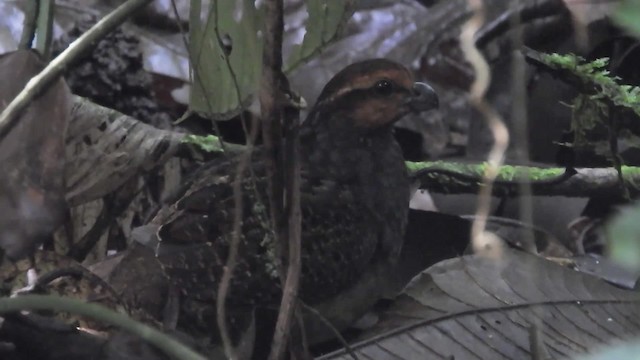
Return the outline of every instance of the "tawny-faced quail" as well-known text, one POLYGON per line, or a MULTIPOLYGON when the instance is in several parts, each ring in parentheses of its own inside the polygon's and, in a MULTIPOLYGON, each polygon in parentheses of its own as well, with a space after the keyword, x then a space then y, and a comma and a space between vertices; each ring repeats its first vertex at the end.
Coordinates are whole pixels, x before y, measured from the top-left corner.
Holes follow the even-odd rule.
MULTIPOLYGON (((333 77, 325 87, 300 129, 302 237, 302 271, 299 298, 311 306, 330 302, 357 286, 370 270, 395 261, 400 251, 407 218, 410 186, 401 150, 392 133, 392 124, 409 112, 427 111, 438 106, 438 99, 432 88, 422 83, 414 83, 412 75, 406 68, 390 60, 374 59, 352 64, 333 77)), ((219 283, 227 259, 234 221, 233 180, 239 162, 236 158, 205 164, 181 190, 177 201, 161 211, 151 223, 159 225, 157 232, 159 243, 156 256, 170 282, 176 286, 185 298, 197 301, 214 302, 219 283)), ((281 294, 281 282, 270 222, 264 154, 258 148, 253 155, 242 184, 243 216, 238 258, 227 299, 227 306, 277 307, 281 294)), ((367 310, 362 304, 347 298, 346 303, 353 302, 353 319, 367 310)), ((379 294, 362 294, 370 305, 379 294)))

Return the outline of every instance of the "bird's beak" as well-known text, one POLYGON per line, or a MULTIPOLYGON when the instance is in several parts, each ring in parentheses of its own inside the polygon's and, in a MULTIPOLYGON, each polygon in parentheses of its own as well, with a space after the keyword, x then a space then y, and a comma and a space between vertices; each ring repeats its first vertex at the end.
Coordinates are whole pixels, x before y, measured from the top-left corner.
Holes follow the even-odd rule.
POLYGON ((412 111, 419 112, 435 109, 437 109, 439 105, 438 97, 434 89, 430 86, 424 83, 420 82, 416 82, 413 87, 412 91, 412 95, 407 102, 412 111))

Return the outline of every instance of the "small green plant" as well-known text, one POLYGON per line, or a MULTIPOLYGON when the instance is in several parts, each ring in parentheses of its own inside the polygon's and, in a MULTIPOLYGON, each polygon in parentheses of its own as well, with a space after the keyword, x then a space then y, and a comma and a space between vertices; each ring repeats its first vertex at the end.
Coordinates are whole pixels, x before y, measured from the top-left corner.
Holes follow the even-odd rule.
POLYGON ((192 144, 197 146, 204 151, 209 152, 220 152, 224 151, 223 147, 222 147, 220 138, 216 136, 212 135, 203 136, 195 135, 186 135, 182 140, 183 143, 192 144))
POLYGON ((580 93, 572 102, 572 114, 571 129, 575 137, 571 144, 563 144, 578 149, 593 149, 597 154, 608 156, 618 173, 623 196, 628 198, 628 190, 624 184, 624 178, 622 173, 623 161, 618 150, 618 140, 623 136, 626 144, 630 147, 640 148, 640 144, 637 140, 637 136, 626 136, 630 133, 622 127, 619 114, 632 114, 636 117, 640 116, 640 87, 620 84, 621 78, 612 75, 607 68, 609 64, 609 58, 601 58, 588 62, 582 57, 572 54, 562 55, 555 53, 542 55, 539 60, 547 66, 561 73, 566 80, 576 86, 580 93), (609 135, 605 138, 601 137, 602 133, 609 135))
MULTIPOLYGON (((546 65, 554 69, 569 72, 574 81, 578 83, 581 94, 576 97, 571 104, 572 112, 572 119, 571 128, 575 136, 572 146, 579 148, 584 147, 591 147, 598 148, 597 144, 587 140, 587 132, 596 128, 599 124, 612 131, 609 117, 611 108, 620 108, 633 112, 636 116, 640 116, 640 87, 620 84, 621 79, 616 76, 612 76, 607 68, 609 64, 609 58, 601 58, 588 62, 582 57, 572 54, 561 55, 554 53, 542 55, 542 60, 546 65)), ((611 154, 614 158, 618 154, 611 154)))
POLYGON ((582 57, 572 54, 561 55, 556 53, 543 55, 543 61, 549 66, 556 69, 569 71, 583 82, 583 84, 592 88, 596 92, 588 97, 594 101, 608 100, 615 105, 629 109, 640 117, 640 87, 628 85, 619 84, 620 78, 616 76, 612 76, 606 68, 609 63, 609 58, 601 58, 588 62, 582 57))

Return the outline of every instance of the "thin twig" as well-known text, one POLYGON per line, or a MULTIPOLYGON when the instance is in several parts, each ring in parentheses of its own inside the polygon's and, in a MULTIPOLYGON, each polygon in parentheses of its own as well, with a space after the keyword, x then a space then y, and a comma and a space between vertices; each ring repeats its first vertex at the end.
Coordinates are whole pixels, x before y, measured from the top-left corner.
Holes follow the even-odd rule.
POLYGON ((316 309, 308 305, 301 301, 300 300, 301 305, 304 309, 317 317, 328 329, 332 331, 336 338, 351 357, 355 360, 360 360, 354 350, 342 335, 338 329, 316 309))
POLYGON ((124 315, 118 313, 98 304, 93 304, 74 299, 57 296, 47 295, 22 295, 17 297, 7 298, 0 298, 0 314, 28 310, 50 310, 86 316, 96 320, 120 327, 127 331, 144 339, 165 353, 178 359, 191 360, 205 360, 206 358, 190 349, 178 341, 151 327, 136 321, 124 315))
MULTIPOLYGON (((296 312, 296 303, 300 280, 301 266, 301 221, 302 217, 300 207, 300 165, 298 159, 298 147, 297 128, 293 118, 299 115, 284 117, 288 120, 285 126, 286 133, 285 160, 285 167, 287 181, 285 190, 287 215, 288 220, 285 226, 287 230, 287 236, 283 239, 279 239, 283 247, 288 246, 288 258, 282 298, 272 346, 271 359, 279 359, 283 357, 287 342, 287 338, 291 327, 292 318, 296 312)), ((304 332, 303 323, 299 330, 304 332)))
MULTIPOLYGON (((282 62, 281 50, 283 21, 282 14, 282 0, 269 0, 264 3, 265 25, 265 32, 263 48, 263 67, 259 95, 261 108, 263 140, 267 156, 268 185, 271 221, 276 232, 277 238, 282 236, 282 227, 280 226, 283 210, 284 189, 282 151, 282 107, 280 103, 282 94, 282 78, 281 74, 282 62)), ((277 252, 282 255, 282 250, 277 252)), ((279 246, 277 240, 275 246, 279 246)))
MULTIPOLYGON (((511 76, 512 82, 511 87, 513 96, 513 100, 511 108, 511 117, 516 120, 512 122, 514 137, 516 140, 513 145, 515 152, 516 160, 520 163, 529 163, 529 145, 527 103, 526 64, 524 57, 521 51, 513 51, 512 56, 511 76)), ((518 199, 519 219, 526 224, 533 224, 532 184, 528 181, 530 174, 526 169, 519 177, 519 192, 521 196, 518 199)), ((513 48, 520 50, 523 45, 523 23, 525 22, 523 11, 518 11, 524 1, 520 0, 512 1, 512 6, 510 23, 513 30, 513 34, 511 40, 513 44, 513 48)), ((522 239, 524 243, 534 243, 534 236, 533 231, 525 231, 522 239)))
POLYGON ((102 38, 122 23, 135 12, 153 0, 129 0, 127 1, 97 23, 89 30, 69 45, 70 46, 48 64, 40 73, 29 80, 25 87, 0 114, 0 141, 5 137, 16 123, 19 118, 18 116, 25 107, 48 86, 62 74, 70 64, 77 60, 80 56, 93 47, 102 38))
MULTIPOLYGON (((257 122, 253 118, 250 133, 247 137, 246 149, 241 155, 234 179, 233 186, 234 210, 234 219, 232 237, 229 246, 229 253, 218 288, 216 303, 217 323, 223 344, 225 355, 230 359, 237 359, 237 355, 234 348, 229 332, 226 321, 226 300, 234 270, 237 262, 238 250, 242 228, 241 228, 243 217, 243 198, 242 185, 244 178, 245 172, 249 166, 253 149, 258 133, 258 129, 257 122)), ((241 100, 240 88, 236 76, 229 59, 229 54, 223 51, 224 60, 230 72, 240 107, 240 115, 242 123, 245 124, 244 106, 241 100)), ((223 49, 221 35, 218 28, 218 1, 214 0, 211 5, 210 12, 214 11, 214 31, 219 46, 223 49)))
POLYGON ((35 49, 38 50, 44 61, 49 61, 51 54, 51 45, 53 33, 53 21, 55 4, 55 0, 38 0, 38 12, 35 49))
POLYGON ((234 219, 232 236, 227 261, 218 287, 216 303, 217 324, 219 329, 226 356, 230 359, 235 360, 237 357, 229 332, 226 321, 226 300, 230 285, 231 280, 237 261, 238 250, 242 228, 241 227, 243 216, 243 199, 242 184, 245 172, 250 161, 253 148, 253 142, 257 134, 257 124, 253 124, 251 128, 252 132, 250 136, 247 140, 247 149, 241 156, 235 175, 233 184, 234 212, 234 219))
POLYGON ((618 139, 618 135, 620 131, 619 111, 613 104, 609 103, 608 110, 608 137, 609 149, 613 165, 617 172, 619 182, 620 194, 624 199, 631 200, 630 193, 625 183, 623 173, 623 159, 619 152, 618 139))
POLYGON ((514 37, 522 37, 516 33, 522 33, 522 25, 533 22, 540 19, 548 18, 555 15, 562 14, 570 15, 563 1, 527 1, 519 0, 513 1, 510 8, 506 8, 502 14, 482 26, 475 35, 476 43, 476 47, 483 48, 491 41, 513 29, 515 30, 514 37), (517 18, 517 22, 512 21, 517 18))
POLYGON ((468 7, 473 10, 473 15, 465 24, 460 35, 460 43, 463 53, 474 69, 476 78, 470 89, 470 102, 484 117, 494 137, 494 144, 488 156, 488 164, 484 177, 484 186, 480 187, 476 219, 473 223, 471 233, 474 250, 478 251, 490 249, 497 251, 501 250, 496 245, 487 243, 491 239, 496 238, 485 235, 486 219, 490 210, 491 195, 494 181, 499 172, 509 141, 508 130, 498 114, 484 98, 490 83, 490 67, 476 46, 475 35, 484 21, 484 9, 482 0, 467 0, 468 7))
POLYGON ((184 29, 183 23, 178 10, 177 7, 175 0, 171 0, 170 2, 171 4, 173 13, 176 18, 176 22, 180 33, 183 44, 188 54, 190 53, 189 40, 188 40, 186 35, 185 34, 187 30, 184 29))
POLYGON ((300 168, 298 163, 296 129, 298 112, 291 106, 286 107, 287 97, 290 93, 288 81, 282 70, 282 45, 284 21, 282 0, 265 1, 265 27, 263 53, 263 70, 260 86, 260 99, 263 129, 263 137, 267 154, 269 187, 269 196, 271 220, 276 234, 275 248, 279 261, 279 268, 283 285, 282 297, 270 353, 269 360, 283 359, 289 340, 289 334, 294 316, 301 272, 301 250, 300 246, 301 224, 300 201, 300 168))
POLYGON ((38 7, 39 1, 37 0, 26 0, 25 3, 23 29, 19 45, 19 49, 30 49, 35 36, 36 26, 36 20, 38 17, 39 5, 38 7))

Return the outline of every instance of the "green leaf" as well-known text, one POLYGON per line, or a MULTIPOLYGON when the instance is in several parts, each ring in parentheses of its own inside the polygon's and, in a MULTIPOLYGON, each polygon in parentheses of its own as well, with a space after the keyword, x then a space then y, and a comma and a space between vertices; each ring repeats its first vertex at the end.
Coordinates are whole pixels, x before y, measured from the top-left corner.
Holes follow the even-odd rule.
POLYGON ((198 5, 192 8, 190 39, 190 57, 192 62, 193 82, 190 103, 190 110, 206 114, 216 119, 228 119, 238 114, 241 109, 241 100, 244 105, 249 102, 258 85, 261 73, 262 59, 262 42, 257 33, 263 28, 262 12, 256 9, 253 0, 223 1, 212 1, 205 20, 200 18, 198 5), (220 44, 221 41, 229 43, 231 51, 227 55, 220 44))
POLYGON ((640 269, 640 203, 632 207, 626 208, 606 226, 606 233, 609 244, 610 254, 611 258, 624 265, 634 269, 640 269))
MULTIPOLYGON (((206 115, 217 120, 229 119, 237 115, 243 107, 249 104, 258 89, 262 66, 262 42, 260 32, 264 31, 263 11, 255 8, 255 1, 251 0, 230 1, 226 0, 212 1, 205 18, 201 18, 200 0, 193 0, 190 19, 190 56, 192 63, 192 87, 190 103, 190 110, 206 115), (231 50, 228 55, 220 44, 220 38, 231 44, 231 50)), ((354 0, 337 1, 333 0, 306 0, 308 15, 305 37, 301 45, 296 47, 289 58, 285 70, 289 71, 302 64, 340 36, 345 23, 352 14, 354 0)))
POLYGON ((351 16, 353 12, 353 0, 340 1, 330 0, 306 0, 308 16, 306 23, 306 32, 302 43, 294 47, 290 56, 287 62, 286 71, 288 72, 300 65, 315 55, 323 48, 335 40, 341 35, 344 25, 351 16))
POLYGON ((192 144, 197 146, 203 150, 207 152, 222 152, 223 150, 221 143, 220 138, 212 135, 203 136, 193 135, 186 135, 182 140, 183 143, 192 144))

